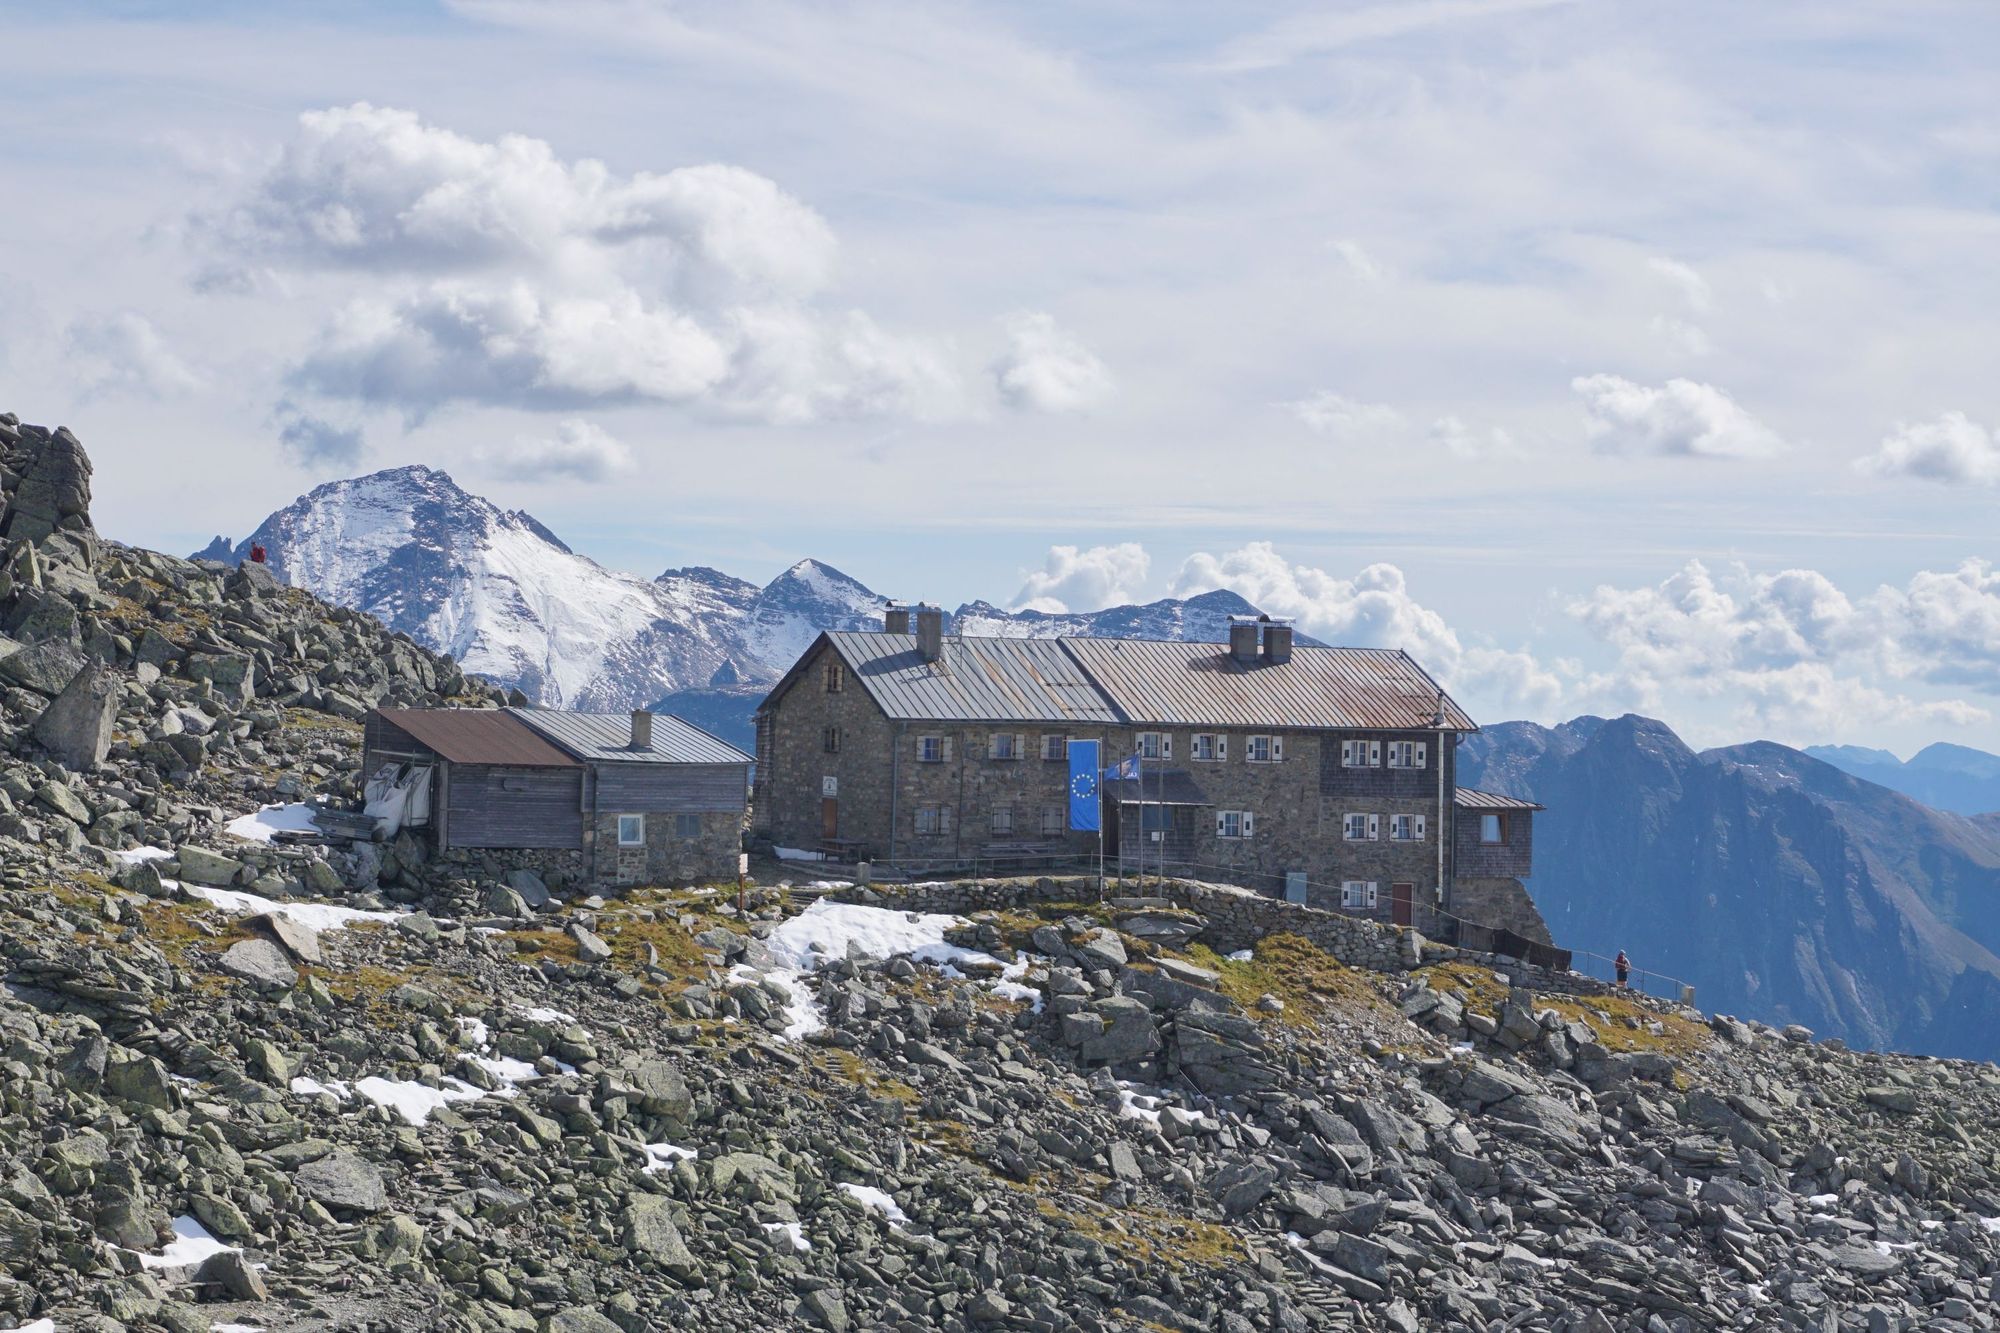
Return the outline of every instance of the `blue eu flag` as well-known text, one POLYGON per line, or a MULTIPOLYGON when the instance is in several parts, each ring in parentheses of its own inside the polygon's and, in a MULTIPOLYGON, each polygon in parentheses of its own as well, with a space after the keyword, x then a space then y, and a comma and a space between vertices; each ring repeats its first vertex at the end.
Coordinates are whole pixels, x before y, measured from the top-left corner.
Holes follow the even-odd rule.
POLYGON ((1099 774, 1099 742, 1095 740, 1073 740, 1067 743, 1070 773, 1069 792, 1069 828, 1078 831, 1100 831, 1099 774))

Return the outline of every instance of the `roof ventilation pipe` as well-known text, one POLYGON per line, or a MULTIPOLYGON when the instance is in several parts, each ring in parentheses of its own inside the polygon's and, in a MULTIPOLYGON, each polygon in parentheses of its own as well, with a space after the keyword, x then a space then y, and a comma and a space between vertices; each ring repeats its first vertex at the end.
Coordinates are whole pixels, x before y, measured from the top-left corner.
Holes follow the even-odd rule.
POLYGON ((925 603, 919 603, 915 609, 915 630, 919 655, 925 662, 938 662, 942 656, 943 624, 943 614, 941 608, 925 603))

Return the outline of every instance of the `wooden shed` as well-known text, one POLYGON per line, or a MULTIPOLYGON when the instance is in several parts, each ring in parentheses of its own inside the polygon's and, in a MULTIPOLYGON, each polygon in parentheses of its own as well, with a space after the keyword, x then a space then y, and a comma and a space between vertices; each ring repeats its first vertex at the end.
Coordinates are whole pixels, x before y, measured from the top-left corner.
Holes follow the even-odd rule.
POLYGON ((373 784, 379 774, 421 785, 428 767, 428 802, 411 802, 411 810, 427 809, 428 817, 409 820, 444 854, 497 850, 581 854, 584 875, 607 884, 728 879, 736 873, 752 757, 672 715, 583 713, 536 709, 381 709, 368 715, 364 743, 364 772, 373 784))

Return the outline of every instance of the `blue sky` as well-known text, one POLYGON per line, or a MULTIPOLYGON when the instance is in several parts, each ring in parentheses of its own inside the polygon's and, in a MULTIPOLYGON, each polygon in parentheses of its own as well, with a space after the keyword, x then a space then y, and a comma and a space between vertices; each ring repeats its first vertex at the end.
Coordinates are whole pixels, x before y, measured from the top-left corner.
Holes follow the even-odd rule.
POLYGON ((1329 639, 1408 646, 1488 719, 1644 709, 1707 741, 2000 744, 1999 383, 1995 379, 1999 17, 1977 4, 1763 6, 1490 0, 1338 5, 951 5, 472 0, 454 5, 5 5, 11 72, 0 92, 0 160, 15 202, 0 222, 0 405, 76 429, 97 457, 99 525, 122 538, 182 551, 254 522, 321 479, 420 460, 545 521, 580 551, 637 573, 700 562, 759 579, 812 554, 893 595, 1076 608, 1231 585, 1329 639))

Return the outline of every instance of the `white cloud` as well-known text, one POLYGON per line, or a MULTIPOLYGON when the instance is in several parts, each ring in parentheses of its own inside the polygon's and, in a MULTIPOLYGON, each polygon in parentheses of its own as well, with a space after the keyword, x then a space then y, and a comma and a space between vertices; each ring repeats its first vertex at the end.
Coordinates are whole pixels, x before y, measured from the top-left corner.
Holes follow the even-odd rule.
POLYGON ((1795 569, 1759 576, 1740 569, 1721 579, 1697 560, 1655 586, 1632 588, 1601 587, 1569 604, 1569 613, 1618 653, 1617 677, 1642 707, 1657 709, 1666 701, 1724 700, 1738 724, 1769 728, 1778 735, 1806 739, 1849 736, 1860 726, 1977 722, 1991 716, 1983 706, 1958 698, 1916 698, 1889 687, 1903 682, 2000 694, 2000 576, 1977 560, 1950 572, 1921 571, 1904 588, 1884 587, 1855 599, 1817 571, 1795 569))
POLYGON ((958 375, 944 354, 919 340, 887 333, 860 311, 827 309, 816 299, 831 280, 838 246, 821 216, 765 178, 734 166, 710 164, 621 177, 588 158, 566 163, 542 140, 512 134, 486 144, 425 123, 409 111, 358 105, 306 113, 276 162, 233 207, 195 219, 192 233, 222 265, 202 277, 210 285, 267 265, 302 272, 335 269, 364 274, 375 286, 341 308, 293 370, 293 384, 323 395, 396 408, 414 421, 455 402, 549 410, 638 402, 680 405, 713 416, 787 424, 877 416, 935 419, 958 410, 958 375))
POLYGON ((162 397, 185 393, 200 388, 205 381, 172 349, 149 319, 133 311, 122 311, 111 314, 80 317, 69 324, 64 341, 66 357, 79 385, 87 395, 116 394, 162 397))
POLYGON ((1387 278, 1386 272, 1367 250, 1358 243, 1348 239, 1340 239, 1332 243, 1332 249, 1345 266, 1358 276, 1370 282, 1379 283, 1387 278))
POLYGON ((1960 412, 1952 411, 1931 422, 1898 425, 1874 453, 1856 461, 1856 469, 1864 474, 1883 477, 1906 476, 1948 483, 2000 486, 2000 437, 1960 412))
POLYGON ((527 481, 570 480, 596 483, 608 481, 630 472, 636 463, 631 448, 594 423, 576 418, 561 421, 555 435, 519 436, 509 444, 480 450, 479 460, 498 476, 527 481))
POLYGON ((1435 420, 1429 430, 1429 440, 1440 445, 1454 457, 1466 460, 1476 460, 1518 456, 1521 452, 1510 433, 1500 427, 1474 428, 1455 415, 1448 415, 1435 420))
POLYGON ((1571 388, 1584 402, 1587 435, 1599 452, 1713 458, 1755 458, 1776 454, 1785 447, 1781 438, 1715 387, 1677 377, 1658 388, 1641 385, 1615 375, 1601 374, 1574 378, 1571 388))
POLYGON ((1150 556, 1139 543, 1130 542, 1083 549, 1073 545, 1051 546, 1043 569, 1029 574, 1013 603, 1014 610, 1036 610, 1054 614, 1094 610, 1137 600, 1150 568, 1150 556))
POLYGON ((1325 389, 1287 405, 1302 423, 1319 433, 1346 438, 1360 438, 1405 430, 1408 424, 1403 414, 1389 405, 1362 403, 1325 389))
POLYGON ((1679 354, 1691 357, 1707 357, 1713 350, 1713 345, 1704 329, 1690 322, 1669 316, 1660 315, 1653 318, 1650 324, 1651 330, 1679 354))
POLYGON ((1528 654, 1486 647, 1467 647, 1439 613, 1416 602, 1401 568, 1387 563, 1370 564, 1350 579, 1287 561, 1270 542, 1255 542, 1221 556, 1199 552, 1186 559, 1172 583, 1175 595, 1185 597, 1223 588, 1236 592, 1267 613, 1293 619, 1304 632, 1323 641, 1348 646, 1403 649, 1455 693, 1470 692, 1494 706, 1550 716, 1564 695, 1563 681, 1528 654))
POLYGON ((1648 269, 1673 285, 1694 312, 1705 312, 1711 308, 1713 296, 1712 289, 1702 274, 1686 263, 1669 258, 1656 256, 1646 259, 1648 269))
POLYGON ((273 413, 281 448, 299 464, 308 468, 342 471, 355 469, 364 454, 364 436, 360 426, 339 427, 289 401, 282 401, 273 413))
POLYGON ((1005 319, 1009 342, 1008 349, 992 369, 1001 399, 1014 408, 1054 413, 1082 412, 1106 400, 1114 388, 1107 366, 1085 345, 1045 312, 1020 312, 1005 319))

